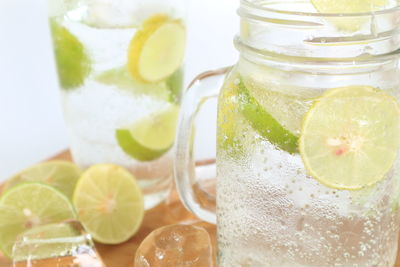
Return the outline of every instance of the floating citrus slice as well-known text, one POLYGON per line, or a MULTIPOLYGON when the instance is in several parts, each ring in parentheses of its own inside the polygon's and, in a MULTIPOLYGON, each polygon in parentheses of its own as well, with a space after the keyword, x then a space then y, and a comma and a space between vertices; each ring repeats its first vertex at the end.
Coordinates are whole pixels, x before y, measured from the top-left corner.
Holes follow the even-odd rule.
POLYGON ((6 256, 11 256, 14 243, 18 235, 33 227, 44 224, 57 223, 70 219, 74 219, 75 215, 74 210, 72 205, 65 195, 52 187, 39 183, 25 183, 14 187, 7 191, 0 199, 0 249, 6 256))
POLYGON ((73 191, 78 180, 81 174, 81 170, 74 164, 70 162, 66 161, 50 161, 35 165, 21 172, 13 177, 5 183, 4 190, 7 190, 12 187, 23 182, 41 182, 49 185, 54 187, 67 196, 67 197, 72 198, 73 191))
POLYGON ((142 28, 135 35, 130 44, 128 56, 128 67, 131 74, 138 80, 152 83, 161 81, 166 79, 179 69, 182 63, 184 55, 186 42, 186 31, 182 21, 172 19, 166 15, 160 14, 148 18, 144 23, 142 28))
POLYGON ((116 131, 116 137, 119 145, 127 154, 140 161, 149 161, 154 160, 160 157, 170 150, 174 142, 175 138, 179 112, 179 106, 173 105, 165 111, 151 115, 136 123, 127 129, 120 129, 116 131))
MULTIPOLYGON (((353 13, 355 14, 359 13, 370 12, 380 10, 387 6, 389 1, 387 0, 326 0, 311 0, 312 3, 317 10, 322 13, 349 14, 353 13)), ((360 30, 361 28, 367 21, 365 17, 357 16, 353 16, 355 17, 327 18, 339 29, 348 32, 354 32, 360 30)))
POLYGON ((61 25, 53 18, 50 23, 52 34, 54 50, 60 84, 62 88, 67 90, 76 88, 82 85, 89 74, 91 70, 91 62, 82 44, 68 29, 61 25))
POLYGON ((94 165, 84 172, 75 189, 73 200, 79 219, 86 231, 92 235, 94 239, 101 243, 110 244, 115 244, 123 242, 127 240, 137 232, 141 224, 144 213, 144 202, 142 193, 134 177, 128 171, 121 167, 109 164, 103 164, 101 165, 94 165))
POLYGON ((338 189, 357 190, 372 185, 381 180, 392 167, 397 156, 400 143, 400 109, 397 100, 380 90, 366 86, 350 86, 329 90, 317 101, 304 118, 299 145, 301 154, 304 164, 310 175, 322 183, 332 188, 338 189))

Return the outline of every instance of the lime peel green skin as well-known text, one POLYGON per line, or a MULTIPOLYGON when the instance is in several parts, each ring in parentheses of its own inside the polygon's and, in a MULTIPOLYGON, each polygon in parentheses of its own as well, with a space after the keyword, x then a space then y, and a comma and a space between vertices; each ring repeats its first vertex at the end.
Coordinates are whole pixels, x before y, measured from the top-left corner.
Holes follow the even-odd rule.
POLYGON ((83 45, 75 36, 64 27, 59 24, 55 19, 50 19, 50 25, 52 36, 55 56, 59 80, 61 87, 66 90, 76 89, 84 84, 85 80, 91 71, 91 61, 87 54, 83 45))
POLYGON ((120 129, 116 131, 116 138, 119 145, 123 150, 126 153, 131 156, 135 159, 142 162, 151 161, 155 160, 159 158, 169 151, 171 147, 165 148, 167 149, 157 150, 149 149, 138 142, 133 138, 130 131, 126 129, 120 129))
POLYGON ((290 153, 298 153, 298 137, 293 134, 282 126, 279 122, 268 113, 263 108, 253 96, 251 96, 242 79, 240 79, 239 87, 240 95, 240 99, 241 111, 243 115, 249 122, 253 128, 255 130, 263 137, 267 139, 271 143, 283 150, 290 153))

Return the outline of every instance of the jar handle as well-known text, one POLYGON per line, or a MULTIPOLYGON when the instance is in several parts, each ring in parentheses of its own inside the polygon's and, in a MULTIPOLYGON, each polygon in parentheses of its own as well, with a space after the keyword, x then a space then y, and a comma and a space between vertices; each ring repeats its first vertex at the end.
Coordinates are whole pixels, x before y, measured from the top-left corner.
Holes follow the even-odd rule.
POLYGON ((176 143, 175 158, 174 167, 176 186, 181 199, 185 207, 199 218, 209 223, 216 224, 215 200, 212 207, 206 207, 202 205, 197 194, 198 190, 194 189, 198 181, 195 172, 195 162, 193 152, 194 143, 193 138, 195 130, 195 120, 197 115, 201 109, 203 103, 212 97, 217 97, 225 79, 225 74, 229 71, 231 67, 227 67, 218 70, 205 72, 199 75, 190 85, 183 98, 176 143))

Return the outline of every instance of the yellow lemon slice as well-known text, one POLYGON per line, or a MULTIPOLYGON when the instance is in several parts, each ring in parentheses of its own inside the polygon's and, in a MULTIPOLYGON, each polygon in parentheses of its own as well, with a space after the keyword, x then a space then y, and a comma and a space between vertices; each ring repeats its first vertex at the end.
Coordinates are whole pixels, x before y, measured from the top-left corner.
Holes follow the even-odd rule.
POLYGON ((179 69, 183 61, 186 42, 186 30, 182 20, 174 20, 163 14, 159 14, 148 18, 143 24, 142 29, 138 30, 131 42, 129 47, 128 58, 128 68, 133 77, 144 82, 155 83, 166 79, 179 69))

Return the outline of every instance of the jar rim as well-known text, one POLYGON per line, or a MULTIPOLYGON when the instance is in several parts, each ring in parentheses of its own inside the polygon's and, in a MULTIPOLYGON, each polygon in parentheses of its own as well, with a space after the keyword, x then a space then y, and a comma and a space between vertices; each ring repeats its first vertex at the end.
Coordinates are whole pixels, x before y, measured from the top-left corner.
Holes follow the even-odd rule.
POLYGON ((309 17, 328 17, 333 18, 338 17, 336 18, 355 17, 369 17, 379 15, 383 15, 392 13, 400 11, 400 3, 393 7, 381 10, 374 11, 370 12, 348 13, 329 13, 311 12, 295 11, 285 10, 281 10, 269 7, 257 5, 253 0, 241 0, 241 6, 245 6, 249 8, 253 8, 274 13, 281 14, 300 16, 309 17))

